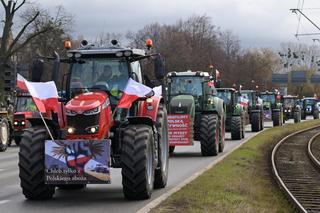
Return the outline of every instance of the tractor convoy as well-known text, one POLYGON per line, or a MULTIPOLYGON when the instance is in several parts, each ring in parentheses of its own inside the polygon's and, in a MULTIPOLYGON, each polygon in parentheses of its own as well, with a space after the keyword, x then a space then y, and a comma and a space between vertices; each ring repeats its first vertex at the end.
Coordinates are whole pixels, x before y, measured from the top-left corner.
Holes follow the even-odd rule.
POLYGON ((19 174, 22 192, 27 199, 34 200, 52 199, 57 188, 64 190, 83 189, 88 184, 111 184, 113 168, 121 169, 123 193, 125 198, 132 200, 150 199, 153 190, 166 187, 169 175, 169 155, 179 150, 179 146, 191 146, 199 143, 202 156, 215 156, 224 151, 225 141, 225 132, 230 132, 231 140, 242 140, 245 136, 246 126, 250 124, 252 132, 258 132, 264 129, 264 119, 270 119, 275 127, 281 125, 287 120, 292 118, 296 124, 310 114, 316 119, 320 118, 315 98, 306 98, 299 100, 297 96, 281 96, 276 92, 262 92, 230 88, 220 88, 221 81, 219 72, 210 67, 211 72, 201 71, 176 71, 166 72, 164 58, 152 49, 152 42, 149 38, 146 42, 147 49, 137 49, 121 47, 116 40, 112 40, 110 47, 97 47, 85 41, 81 42, 81 47, 72 50, 70 41, 65 41, 66 57, 62 58, 56 53, 51 57, 40 57, 34 61, 31 71, 33 83, 19 77, 26 86, 21 89, 21 81, 15 93, 14 110, 0 109, 0 151, 5 151, 13 139, 19 147, 19 174), (49 107, 39 107, 39 101, 33 95, 35 90, 41 88, 41 76, 48 64, 52 67, 51 81, 59 82, 59 94, 55 86, 56 100, 49 103, 49 107), (150 80, 144 67, 150 68, 152 64, 155 79, 150 80), (59 69, 68 67, 68 71, 59 69))

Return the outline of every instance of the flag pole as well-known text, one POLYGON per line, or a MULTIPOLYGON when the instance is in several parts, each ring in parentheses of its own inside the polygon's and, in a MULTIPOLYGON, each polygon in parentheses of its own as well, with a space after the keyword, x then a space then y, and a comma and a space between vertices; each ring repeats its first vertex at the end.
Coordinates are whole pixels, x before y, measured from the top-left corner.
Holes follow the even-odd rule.
POLYGON ((54 141, 54 139, 52 135, 46 122, 45 123, 45 119, 43 117, 42 113, 39 111, 40 116, 47 130, 52 141, 54 141))

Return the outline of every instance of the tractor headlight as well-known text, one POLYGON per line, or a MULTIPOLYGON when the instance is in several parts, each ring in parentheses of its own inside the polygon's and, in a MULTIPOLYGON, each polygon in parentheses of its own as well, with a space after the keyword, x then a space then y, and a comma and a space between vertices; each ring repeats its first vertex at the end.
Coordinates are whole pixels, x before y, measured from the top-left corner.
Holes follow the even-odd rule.
POLYGON ((22 120, 21 125, 25 125, 25 121, 23 121, 22 120))
POLYGON ((75 132, 75 128, 71 127, 68 127, 67 131, 69 134, 73 134, 75 132))
POLYGON ((99 129, 98 125, 94 126, 88 127, 85 129, 88 133, 94 134, 97 133, 99 129))
POLYGON ((100 113, 100 107, 101 109, 100 105, 99 107, 85 111, 82 113, 85 115, 94 115, 100 113))
POLYGON ((77 112, 76 112, 72 110, 66 109, 66 115, 69 116, 73 116, 77 115, 77 112))
POLYGON ((291 111, 289 108, 288 112, 290 113, 291 111))
POLYGON ((14 125, 17 126, 18 124, 17 120, 16 122, 15 120, 14 125))
POLYGON ((214 105, 214 99, 210 98, 208 100, 208 104, 213 105, 214 105))

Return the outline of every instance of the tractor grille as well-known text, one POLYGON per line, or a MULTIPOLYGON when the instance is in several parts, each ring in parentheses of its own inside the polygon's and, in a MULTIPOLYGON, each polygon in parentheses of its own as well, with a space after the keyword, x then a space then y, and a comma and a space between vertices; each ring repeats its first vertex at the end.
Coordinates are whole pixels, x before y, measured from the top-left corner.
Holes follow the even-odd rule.
POLYGON ((93 115, 88 115, 88 116, 80 114, 78 114, 74 116, 67 116, 67 122, 69 127, 71 127, 75 128, 75 133, 73 134, 91 134, 84 130, 88 127, 94 126, 99 124, 99 114, 93 115))
POLYGON ((170 108, 170 114, 189 114, 188 111, 188 107, 183 107, 185 106, 180 107, 172 106, 170 108))

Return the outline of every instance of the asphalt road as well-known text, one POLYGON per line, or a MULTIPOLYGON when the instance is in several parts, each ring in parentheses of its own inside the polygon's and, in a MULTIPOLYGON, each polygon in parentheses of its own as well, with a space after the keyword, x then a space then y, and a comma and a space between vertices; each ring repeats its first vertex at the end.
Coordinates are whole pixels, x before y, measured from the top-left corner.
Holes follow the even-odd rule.
MULTIPOLYGON (((20 183, 18 175, 18 147, 11 147, 5 152, 0 154, 0 212, 11 212, 9 213, 28 212, 32 213, 41 212, 74 212, 78 213, 99 212, 110 212, 117 213, 136 212, 154 199, 158 197, 198 171, 202 169, 212 162, 216 161, 224 155, 230 152, 231 149, 245 140, 231 141, 230 133, 226 133, 226 144, 224 152, 214 157, 202 157, 200 153, 200 146, 197 141, 194 146, 186 147, 177 147, 174 155, 170 158, 169 177, 167 188, 154 191, 151 199, 143 201, 129 201, 125 199, 122 193, 121 176, 121 169, 114 169, 111 171, 112 177, 112 184, 106 185, 90 185, 85 189, 73 191, 65 191, 58 189, 53 199, 46 201, 29 201, 24 198, 20 187, 20 183)), ((256 133, 250 132, 250 126, 246 126, 246 139, 255 135, 256 133)), ((271 128, 271 122, 265 122, 265 128, 271 128)), ((290 121, 286 123, 292 123, 292 119, 290 121)))

